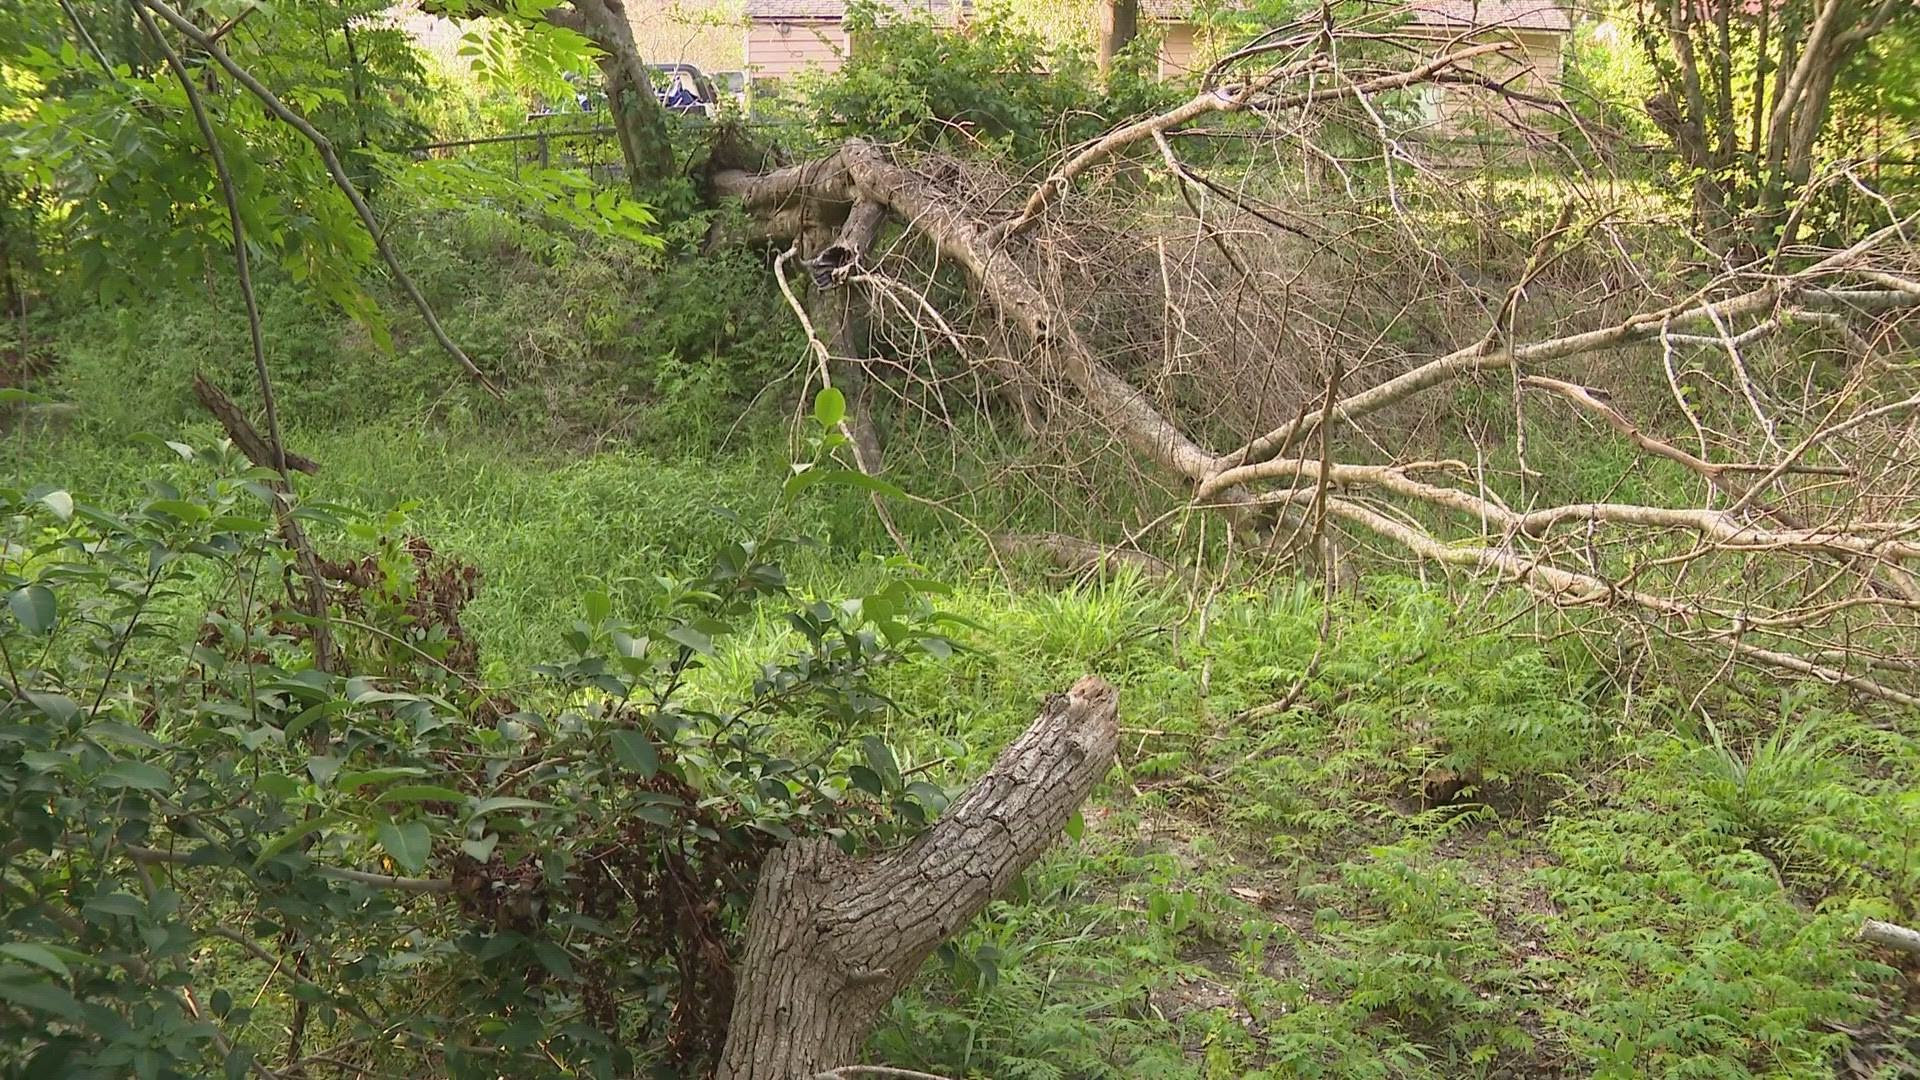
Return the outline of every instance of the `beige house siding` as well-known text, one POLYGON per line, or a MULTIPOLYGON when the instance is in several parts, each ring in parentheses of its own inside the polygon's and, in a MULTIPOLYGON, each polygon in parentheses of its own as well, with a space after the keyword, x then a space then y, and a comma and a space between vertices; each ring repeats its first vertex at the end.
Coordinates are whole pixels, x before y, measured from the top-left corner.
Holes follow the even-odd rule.
MULTIPOLYGON (((1512 41, 1521 46, 1518 50, 1478 57, 1465 66, 1516 91, 1549 98, 1554 96, 1563 72, 1565 33, 1523 29, 1495 29, 1483 31, 1463 41, 1455 28, 1406 27, 1402 31, 1432 39, 1434 53, 1481 41, 1512 41)), ((1539 106, 1509 101, 1490 92, 1469 87, 1429 85, 1426 89, 1426 131, 1438 136, 1461 136, 1488 122, 1499 124, 1538 110, 1539 106)))
POLYGON ((849 34, 836 22, 756 22, 748 30, 745 48, 745 61, 748 72, 755 79, 782 80, 812 67, 831 72, 840 67, 850 47, 849 34))
POLYGON ((1194 24, 1185 22, 1163 23, 1158 69, 1160 78, 1164 79, 1180 77, 1194 73, 1201 69, 1198 28, 1194 24))

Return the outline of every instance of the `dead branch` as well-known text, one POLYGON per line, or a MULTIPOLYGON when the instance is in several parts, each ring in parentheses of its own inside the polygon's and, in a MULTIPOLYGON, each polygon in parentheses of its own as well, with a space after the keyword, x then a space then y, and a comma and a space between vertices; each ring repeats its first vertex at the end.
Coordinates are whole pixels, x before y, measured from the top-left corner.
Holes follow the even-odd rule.
POLYGON ((1035 554, 1045 557, 1061 568, 1073 572, 1104 571, 1110 567, 1129 567, 1152 579, 1174 576, 1178 571, 1173 565, 1158 557, 1139 550, 1105 545, 1058 533, 1003 536, 997 543, 1010 552, 1035 554))
MULTIPOLYGON (((231 440, 255 465, 279 471, 283 479, 268 482, 276 496, 273 508, 278 531, 294 557, 303 587, 297 593, 289 583, 295 604, 306 618, 317 671, 331 672, 337 669, 330 624, 327 589, 316 551, 290 506, 292 491, 288 470, 293 469, 310 474, 318 472, 318 463, 287 451, 276 440, 270 444, 262 438, 239 406, 202 373, 196 372, 193 387, 196 396, 227 432, 231 440)), ((321 738, 325 725, 313 725, 314 738, 321 738)))
MULTIPOLYGON (((775 278, 784 297, 800 323, 815 357, 817 373, 823 387, 833 387, 831 368, 834 357, 817 334, 811 319, 790 286, 784 271, 785 263, 794 256, 795 249, 791 248, 776 259, 774 267, 775 278)), ((875 452, 857 432, 847 416, 843 416, 835 425, 836 429, 846 440, 858 470, 868 476, 876 476, 881 468, 875 452)), ((896 547, 905 555, 908 550, 904 537, 898 531, 877 492, 869 492, 871 504, 896 547)))
POLYGON ((1863 920, 1858 935, 1859 940, 1909 953, 1920 954, 1920 932, 1906 927, 1871 919, 1863 920))
MULTIPOLYGON (((1714 635, 1715 642, 1754 662, 1776 670, 1847 688, 1877 699, 1907 707, 1920 706, 1920 697, 1900 691, 1866 676, 1806 660, 1790 653, 1751 644, 1738 635, 1742 621, 1736 613, 1712 612, 1650 592, 1627 588, 1588 574, 1574 572, 1500 548, 1444 543, 1425 531, 1345 499, 1327 499, 1328 512, 1390 540, 1411 553, 1432 562, 1494 572, 1504 580, 1559 606, 1603 608, 1626 605, 1677 623, 1681 629, 1710 622, 1737 629, 1729 641, 1724 633, 1714 635)), ((1266 502, 1305 502, 1313 498, 1311 489, 1266 494, 1261 497, 1266 502)))
MULTIPOLYGON (((235 445, 250 462, 259 467, 277 470, 276 455, 269 443, 261 437, 244 412, 226 393, 200 373, 196 371, 193 387, 196 396, 221 425, 235 445)), ((309 475, 318 475, 321 466, 316 461, 293 452, 283 450, 286 468, 309 475)))
POLYGON ((1275 86, 1300 79, 1310 71, 1328 69, 1326 58, 1317 57, 1300 67, 1287 67, 1240 84, 1209 90, 1171 110, 1117 129, 1076 154, 1036 187, 1019 214, 990 230, 985 238, 992 245, 1025 232, 1077 176, 1124 147, 1169 132, 1208 114, 1240 111, 1256 106, 1265 111, 1285 110, 1345 98, 1361 98, 1431 80, 1436 75, 1473 58, 1512 49, 1511 43, 1489 42, 1461 49, 1406 71, 1397 72, 1359 83, 1340 83, 1267 99, 1262 97, 1275 86))
MULTIPOLYGON (((1899 239, 1920 217, 1912 214, 1783 282, 1777 280, 1717 302, 1707 302, 1698 295, 1672 305, 1636 314, 1614 325, 1493 351, 1478 341, 1387 381, 1343 398, 1331 412, 1333 417, 1346 424, 1465 375, 1517 365, 1538 365, 1653 338, 1672 323, 1736 318, 1772 310, 1800 284, 1850 267, 1875 248, 1899 239)), ((1198 494, 1202 499, 1243 481, 1234 471, 1245 463, 1282 452, 1318 424, 1318 417, 1303 417, 1250 441, 1244 448, 1221 456, 1221 470, 1201 484, 1198 494)))
MULTIPOLYGON (((1290 58, 1081 146, 1035 186, 938 154, 905 161, 855 139, 826 158, 761 176, 722 173, 714 184, 764 218, 796 217, 853 238, 816 268, 824 281, 883 283, 924 351, 943 341, 964 354, 996 334, 956 334, 936 302, 936 273, 899 251, 932 252, 939 268, 958 270, 979 315, 1014 329, 1027 354, 1003 346, 969 363, 1050 398, 1046 414, 1060 441, 1091 436, 1059 470, 1120 447, 1174 503, 1141 532, 1199 509, 1227 510, 1270 557, 1297 557, 1295 538, 1335 542, 1334 532, 1423 561, 1471 571, 1650 642, 1652 631, 1691 648, 1902 705, 1919 700, 1920 590, 1910 571, 1920 547, 1920 396, 1889 363, 1919 305, 1910 214, 1836 250, 1795 249, 1793 260, 1734 267, 1715 276, 1643 274, 1608 209, 1577 225, 1570 210, 1593 192, 1572 191, 1553 225, 1507 248, 1494 279, 1460 265, 1424 232, 1417 198, 1435 201, 1442 217, 1468 203, 1415 160, 1372 95, 1426 81, 1498 90, 1465 67, 1465 48, 1399 72, 1350 64, 1299 27, 1244 55, 1290 58), (1608 491, 1560 493, 1526 461, 1543 394, 1567 403, 1619 435, 1643 458, 1676 465, 1703 481, 1693 495, 1641 502, 1608 491), (1460 421, 1444 398, 1492 372, 1511 385, 1511 413, 1494 433, 1468 432, 1472 460, 1429 460, 1414 439, 1460 421), (1369 192, 1339 155, 1314 145, 1310 134, 1336 103, 1381 145, 1385 187, 1369 192), (1152 141, 1178 200, 1075 183, 1133 144, 1152 141), (1177 133, 1244 136, 1255 160, 1239 184, 1200 178, 1173 150, 1177 133), (1630 362, 1633 348, 1655 343, 1662 353, 1644 387, 1671 393, 1672 405, 1636 403, 1634 380, 1621 377, 1622 400, 1584 384, 1593 367, 1630 362), (1677 407, 1700 443, 1685 449, 1628 418, 1642 408, 1677 407), (915 241, 874 256, 865 237, 876 205, 915 241), (1303 159, 1301 182, 1272 183, 1260 142, 1303 159), (1265 132, 1182 126, 1227 111, 1257 116, 1265 132), (1791 357, 1806 346, 1847 362, 1831 377, 1791 357), (1320 186, 1354 205, 1277 205, 1320 186), (1594 302, 1539 303, 1572 285, 1594 302), (994 224, 994 205, 1021 207, 994 224)), ((1102 567, 1130 554, 1052 536, 1005 541, 1071 566, 1102 567)))

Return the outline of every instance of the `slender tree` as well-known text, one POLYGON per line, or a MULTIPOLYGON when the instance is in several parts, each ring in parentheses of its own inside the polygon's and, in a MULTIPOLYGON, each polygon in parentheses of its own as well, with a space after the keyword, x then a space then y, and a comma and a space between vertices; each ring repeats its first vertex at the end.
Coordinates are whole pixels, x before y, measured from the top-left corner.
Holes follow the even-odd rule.
POLYGON ((1099 70, 1104 77, 1110 75, 1116 56, 1137 37, 1140 14, 1139 0, 1107 0, 1102 9, 1102 24, 1098 56, 1099 70))

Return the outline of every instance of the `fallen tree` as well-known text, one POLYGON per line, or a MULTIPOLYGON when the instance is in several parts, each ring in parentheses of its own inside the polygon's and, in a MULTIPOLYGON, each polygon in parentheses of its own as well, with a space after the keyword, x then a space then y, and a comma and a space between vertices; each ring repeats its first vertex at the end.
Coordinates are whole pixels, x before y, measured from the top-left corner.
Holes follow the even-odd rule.
POLYGON ((1632 636, 1657 635, 1790 677, 1809 678, 1903 706, 1920 700, 1920 589, 1911 578, 1920 510, 1905 441, 1920 395, 1892 360, 1920 303, 1919 216, 1888 204, 1877 228, 1825 250, 1807 243, 1711 273, 1650 280, 1612 231, 1610 206, 1575 207, 1598 194, 1576 171, 1557 175, 1569 194, 1556 220, 1538 225, 1500 282, 1474 282, 1405 206, 1420 171, 1381 99, 1427 83, 1482 96, 1526 127, 1553 113, 1552 104, 1478 70, 1512 46, 1497 39, 1402 48, 1415 62, 1350 61, 1342 51, 1394 38, 1373 28, 1332 31, 1318 25, 1279 29, 1219 64, 1187 103, 1122 126, 1070 152, 1026 191, 977 164, 937 154, 903 155, 854 138, 827 156, 768 173, 720 171, 713 190, 738 201, 775 237, 816 235, 807 252, 823 287, 852 290, 886 282, 890 295, 871 311, 917 324, 928 353, 951 348, 1015 401, 1047 400, 1054 431, 1105 441, 1163 478, 1184 512, 1226 512, 1243 544, 1281 554, 1357 544, 1519 587, 1595 632, 1591 615, 1632 636), (1467 335, 1383 360, 1349 317, 1359 285, 1317 307, 1301 301, 1303 271, 1274 265, 1274 252, 1300 249, 1362 283, 1375 271, 1366 262, 1395 240, 1440 276, 1435 303, 1463 297, 1467 335), (1601 490, 1555 504, 1528 459, 1528 430, 1587 423, 1594 439, 1620 438, 1647 462, 1681 467, 1672 502, 1622 501, 1601 490), (1316 218, 1265 198, 1253 171, 1225 185, 1187 164, 1176 141, 1211 137, 1295 147, 1340 177, 1353 205, 1316 218), (1404 430, 1410 413, 1454 392, 1497 398, 1509 398, 1509 427, 1470 464, 1404 430), (1697 452, 1628 418, 1613 388, 1589 385, 1593 363, 1633 355, 1658 357, 1653 371, 1669 400, 1644 402, 1693 429, 1697 452), (1314 148, 1311 135, 1330 109, 1376 129, 1384 165, 1365 194, 1338 155, 1314 148), (974 305, 1021 343, 1009 356, 952 332, 961 315, 934 306, 942 268, 957 270, 974 305), (1255 380, 1299 379, 1285 418, 1235 430, 1219 419, 1266 393, 1255 380), (1187 212, 1167 211, 1113 178, 1158 158, 1187 212), (1593 308, 1539 303, 1571 278, 1567 265, 1596 267, 1593 308), (1168 343, 1161 371, 1130 369, 1128 336, 1168 343), (1127 298, 1129 259, 1157 258, 1158 291, 1127 298), (1190 324, 1204 317, 1230 330, 1197 344, 1190 324), (1123 311, 1102 327, 1090 294, 1123 311), (1157 214, 1182 233, 1141 236, 1157 214), (882 249, 881 217, 898 224, 891 252, 882 249), (1265 356, 1245 357, 1264 333, 1278 339, 1265 356), (1179 286, 1168 247, 1185 245, 1179 286), (1301 356, 1272 351, 1302 341, 1301 356))

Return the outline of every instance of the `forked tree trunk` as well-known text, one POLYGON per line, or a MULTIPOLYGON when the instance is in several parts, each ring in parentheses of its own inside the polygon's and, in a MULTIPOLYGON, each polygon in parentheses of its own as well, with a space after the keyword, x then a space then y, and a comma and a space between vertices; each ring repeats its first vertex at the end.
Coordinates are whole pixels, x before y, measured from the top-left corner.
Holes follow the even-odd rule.
POLYGON ((547 9, 546 18, 554 24, 584 35, 601 51, 596 63, 603 77, 607 103, 630 183, 638 184, 670 178, 676 165, 665 119, 665 109, 654 94, 649 67, 638 51, 623 0, 569 0, 567 5, 547 9))
POLYGON ((854 1063, 878 1015, 938 946, 967 924, 1049 847, 1109 768, 1118 743, 1117 692, 1099 678, 1089 677, 1049 701, 1034 725, 1002 752, 989 772, 954 802, 933 827, 902 851, 874 860, 852 861, 823 837, 798 841, 768 858, 754 899, 731 1024, 716 1080, 810 1080, 823 1071, 854 1063))

